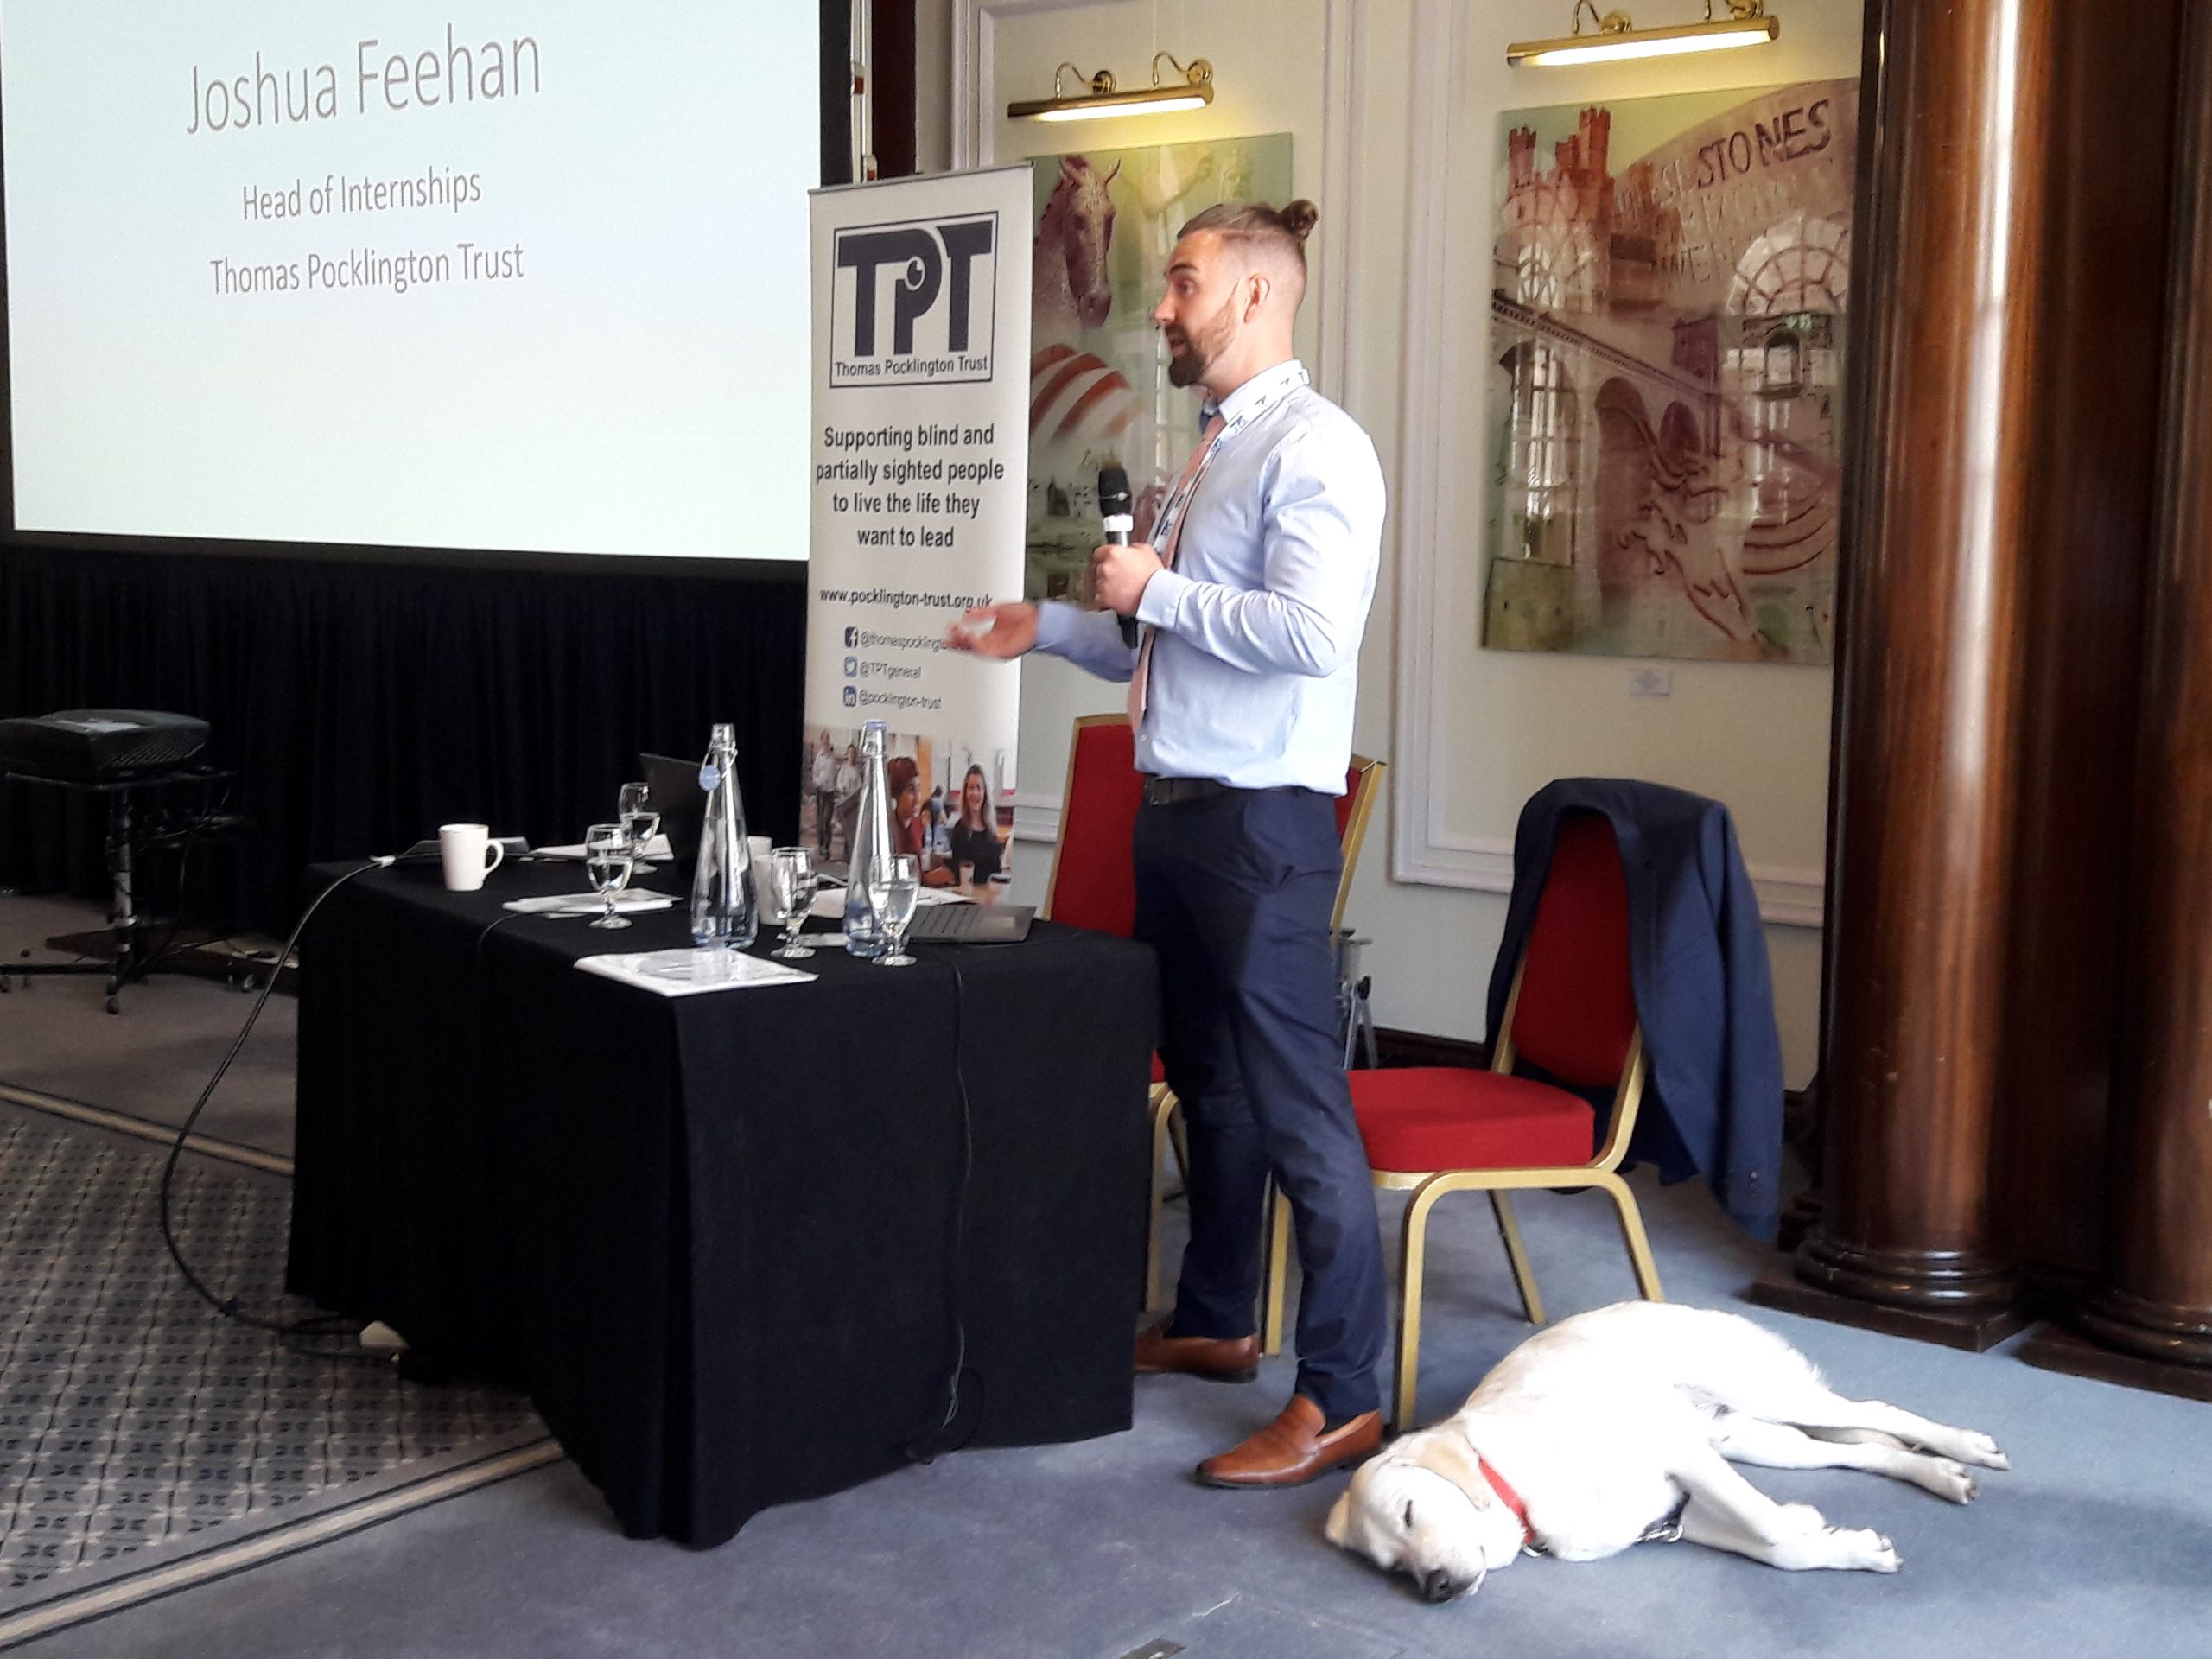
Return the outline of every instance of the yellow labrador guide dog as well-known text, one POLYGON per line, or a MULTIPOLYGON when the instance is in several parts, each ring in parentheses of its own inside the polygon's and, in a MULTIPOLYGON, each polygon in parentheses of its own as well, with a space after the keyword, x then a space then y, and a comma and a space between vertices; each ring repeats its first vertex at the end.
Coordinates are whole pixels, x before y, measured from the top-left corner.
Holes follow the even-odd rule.
POLYGON ((1770 1501, 1732 1466, 1732 1462, 1789 1469, 1853 1467, 1911 1482, 1956 1503, 1970 1502, 1977 1488, 1967 1465, 2005 1470, 2010 1462, 1989 1435, 1943 1426, 1883 1402, 1850 1401, 1827 1389, 1813 1364, 1777 1337, 1736 1314, 1654 1302, 1628 1302, 1580 1314, 1533 1335, 1494 1367, 1457 1414, 1427 1429, 1404 1435, 1359 1468, 1325 1522, 1328 1540, 1385 1569, 1409 1573, 1429 1601, 1445 1601, 1478 1588, 1487 1573, 1529 1549, 1569 1560, 1599 1560, 1645 1540, 1679 1537, 1783 1567, 1897 1571, 1900 1562, 1890 1540, 1871 1530, 1831 1527, 1812 1506, 1770 1501))

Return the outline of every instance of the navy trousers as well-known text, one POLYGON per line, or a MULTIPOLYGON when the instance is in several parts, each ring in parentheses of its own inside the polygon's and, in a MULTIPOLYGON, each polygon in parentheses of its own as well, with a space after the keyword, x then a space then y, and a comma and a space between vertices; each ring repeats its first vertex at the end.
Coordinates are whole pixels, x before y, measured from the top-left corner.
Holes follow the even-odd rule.
POLYGON ((1343 1069, 1329 925, 1342 862, 1331 799, 1306 790, 1245 791, 1140 810, 1135 829, 1136 938, 1155 948, 1160 966, 1165 1074, 1184 1111, 1191 1163, 1188 1188, 1191 1230, 1170 1329, 1177 1335, 1234 1338, 1253 1332, 1262 1262, 1264 1186, 1270 1173, 1289 1200, 1303 1281, 1297 1325, 1297 1388, 1333 1420, 1378 1408, 1377 1366, 1387 1339, 1386 1286, 1373 1189, 1343 1069))

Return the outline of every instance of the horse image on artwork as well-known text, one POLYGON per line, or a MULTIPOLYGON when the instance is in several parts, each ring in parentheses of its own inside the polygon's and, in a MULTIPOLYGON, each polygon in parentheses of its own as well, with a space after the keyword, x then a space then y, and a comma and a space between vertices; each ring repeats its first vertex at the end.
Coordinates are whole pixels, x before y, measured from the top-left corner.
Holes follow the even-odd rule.
POLYGON ((1135 535, 1145 538, 1196 431, 1196 399, 1166 382, 1166 355, 1150 321, 1178 228, 1190 216, 1218 200, 1288 188, 1288 137, 1269 137, 1046 158, 1038 162, 1040 204, 1033 248, 1028 594, 1032 597, 1077 596, 1097 532, 1096 474, 1108 463, 1126 467, 1135 490, 1135 535))
POLYGON ((1059 178, 1042 217, 1034 243, 1030 431, 1033 446, 1102 449, 1120 441, 1139 414, 1135 392, 1126 373, 1081 343, 1084 332, 1104 329, 1112 315, 1113 295, 1108 263, 1117 214, 1110 188, 1120 171, 1119 163, 1102 175, 1083 155, 1061 157, 1059 178))

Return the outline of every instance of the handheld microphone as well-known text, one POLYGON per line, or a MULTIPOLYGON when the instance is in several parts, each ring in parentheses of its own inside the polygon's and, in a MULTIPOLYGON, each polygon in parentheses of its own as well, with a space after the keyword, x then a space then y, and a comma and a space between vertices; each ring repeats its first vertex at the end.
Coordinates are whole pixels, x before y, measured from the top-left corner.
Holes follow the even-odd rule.
MULTIPOLYGON (((1097 492, 1103 518, 1103 540, 1107 545, 1128 546, 1134 525, 1133 505, 1129 480, 1124 468, 1116 464, 1103 467, 1097 476, 1097 492)), ((1134 649, 1139 642, 1138 623, 1132 615, 1119 618, 1120 634, 1125 645, 1134 649)))

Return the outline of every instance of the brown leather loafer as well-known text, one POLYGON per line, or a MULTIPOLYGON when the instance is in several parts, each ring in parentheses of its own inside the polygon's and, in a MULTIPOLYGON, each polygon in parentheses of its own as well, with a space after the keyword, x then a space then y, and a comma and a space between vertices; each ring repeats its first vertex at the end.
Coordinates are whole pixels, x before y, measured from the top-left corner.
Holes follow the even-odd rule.
POLYGON ((1135 1347, 1135 1370, 1138 1374, 1185 1373, 1217 1381, 1237 1382, 1250 1381, 1256 1374, 1260 1344, 1256 1333, 1241 1338, 1225 1339, 1169 1336, 1164 1323, 1140 1332, 1135 1347))
POLYGON ((1363 1460, 1380 1448, 1382 1421, 1379 1410, 1357 1415, 1332 1433, 1324 1433, 1325 1417, 1319 1405, 1302 1395, 1294 1395, 1286 1409, 1272 1423, 1234 1449, 1203 1462, 1195 1471, 1200 1483, 1223 1488, 1275 1488, 1304 1484, 1334 1469, 1363 1460))

